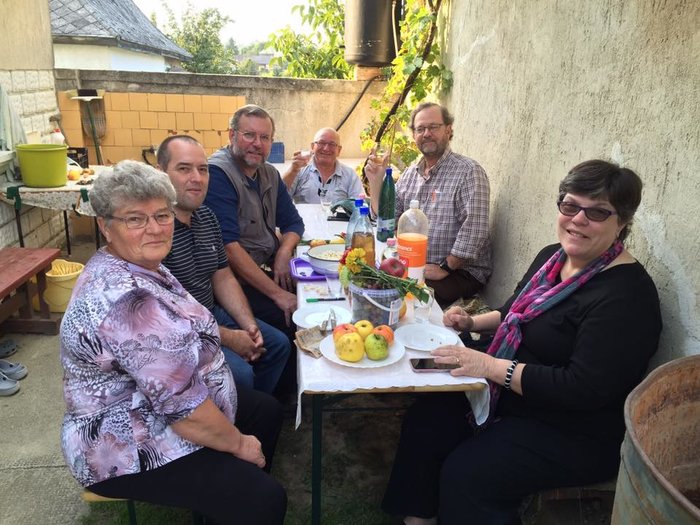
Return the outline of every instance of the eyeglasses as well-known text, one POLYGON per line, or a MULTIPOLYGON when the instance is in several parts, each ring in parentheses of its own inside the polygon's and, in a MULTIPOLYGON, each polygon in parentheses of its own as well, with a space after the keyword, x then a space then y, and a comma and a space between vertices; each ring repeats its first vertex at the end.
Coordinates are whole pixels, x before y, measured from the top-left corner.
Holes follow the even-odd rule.
POLYGON ((322 148, 329 148, 334 149, 338 147, 338 144, 334 142, 329 142, 321 140, 313 142, 317 147, 322 148))
POLYGON ((583 210, 587 219, 596 222, 603 222, 613 215, 617 215, 617 212, 598 207, 585 207, 566 201, 558 201, 557 206, 561 214, 571 217, 578 215, 583 210))
POLYGON ((244 139, 248 142, 254 142, 258 138, 263 143, 270 143, 272 140, 272 136, 265 134, 258 134, 254 132, 247 131, 242 133, 240 130, 234 130, 238 133, 243 136, 244 139))
POLYGON ((108 218, 122 221, 128 229, 141 229, 146 227, 151 217, 154 219, 156 223, 162 226, 170 225, 174 222, 175 216, 174 212, 169 210, 167 211, 163 211, 150 215, 144 215, 136 214, 125 217, 109 216, 108 218))
POLYGON ((414 133, 417 135, 421 135, 425 134, 426 131, 431 131, 429 132, 434 133, 436 132, 441 128, 447 124, 441 123, 439 124, 432 124, 428 126, 420 126, 413 129, 414 133))

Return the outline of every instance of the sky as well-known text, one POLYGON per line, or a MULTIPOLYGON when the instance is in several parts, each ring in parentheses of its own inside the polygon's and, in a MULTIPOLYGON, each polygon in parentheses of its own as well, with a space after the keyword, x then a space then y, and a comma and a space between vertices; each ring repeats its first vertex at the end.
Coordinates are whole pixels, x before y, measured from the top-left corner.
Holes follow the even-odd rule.
MULTIPOLYGON (((223 28, 220 35, 223 42, 227 42, 229 38, 233 38, 239 46, 244 45, 257 41, 266 41, 269 34, 288 25, 298 33, 302 25, 298 14, 290 12, 293 5, 304 4, 304 0, 257 0, 253 1, 231 0, 189 0, 191 4, 197 12, 209 8, 216 8, 234 21, 223 28)), ((167 15, 162 6, 164 0, 134 0, 135 3, 150 20, 151 13, 156 13, 158 24, 161 30, 167 22, 167 15)), ((188 0, 165 0, 165 2, 175 14, 176 19, 180 20, 182 12, 186 10, 188 0)))

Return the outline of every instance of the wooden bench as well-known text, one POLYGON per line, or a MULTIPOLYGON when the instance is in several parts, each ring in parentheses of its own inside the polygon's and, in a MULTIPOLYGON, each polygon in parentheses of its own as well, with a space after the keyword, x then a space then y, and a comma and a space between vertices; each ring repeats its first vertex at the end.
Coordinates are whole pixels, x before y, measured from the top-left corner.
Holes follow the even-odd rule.
POLYGON ((48 304, 43 300, 43 294, 46 288, 46 271, 50 270, 52 261, 60 256, 60 250, 53 248, 20 248, 13 247, 0 249, 0 331, 6 332, 35 333, 50 335, 58 335, 60 324, 60 317, 52 319, 48 304), (32 297, 38 292, 40 311, 38 318, 34 313, 32 306, 32 297), (31 277, 36 277, 36 285, 30 281, 31 277))
POLYGON ((133 500, 118 498, 112 498, 101 496, 92 492, 87 489, 83 489, 82 498, 85 502, 90 503, 117 502, 121 501, 126 502, 130 525, 137 525, 135 508, 133 500))
MULTIPOLYGON (((113 498, 102 496, 92 492, 88 489, 83 489, 82 498, 85 502, 90 503, 119 502, 126 502, 130 525, 137 525, 136 512, 134 502, 135 501, 123 498, 113 498)), ((192 512, 192 521, 193 525, 206 525, 206 519, 194 510, 192 512)))
POLYGON ((604 482, 578 486, 566 487, 544 490, 525 498, 521 507, 521 517, 522 521, 525 525, 538 523, 538 517, 544 507, 548 502, 573 500, 578 501, 596 499, 607 500, 611 503, 615 496, 616 484, 616 478, 604 482))

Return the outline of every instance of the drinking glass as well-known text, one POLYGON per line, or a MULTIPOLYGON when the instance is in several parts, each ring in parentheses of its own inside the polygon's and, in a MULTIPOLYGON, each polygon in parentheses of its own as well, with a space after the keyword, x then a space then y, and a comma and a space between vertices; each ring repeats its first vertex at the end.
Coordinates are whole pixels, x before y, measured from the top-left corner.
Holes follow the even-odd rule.
POLYGON ((323 210, 326 215, 329 213, 330 207, 333 201, 332 200, 332 196, 329 191, 320 195, 320 203, 323 210))
POLYGON ((434 300, 434 290, 429 287, 425 287, 424 290, 428 292, 429 296, 426 301, 419 301, 417 297, 414 300, 413 309, 414 307, 414 321, 418 323, 430 323, 430 315, 434 300))

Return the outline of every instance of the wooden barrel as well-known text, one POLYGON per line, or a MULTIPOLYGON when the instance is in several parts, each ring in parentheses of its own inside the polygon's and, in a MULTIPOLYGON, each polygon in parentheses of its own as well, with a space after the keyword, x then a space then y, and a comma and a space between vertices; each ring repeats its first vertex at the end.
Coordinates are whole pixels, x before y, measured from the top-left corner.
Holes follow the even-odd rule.
POLYGON ((700 425, 700 354, 670 362, 654 370, 627 398, 624 411, 627 432, 621 450, 622 459, 618 477, 611 525, 642 524, 696 525, 700 523, 700 425))

